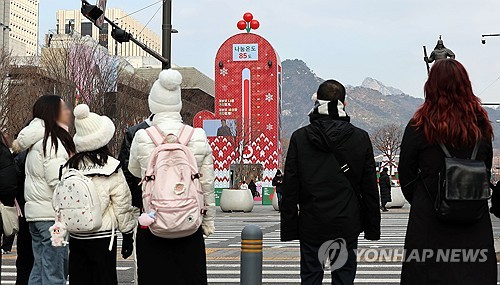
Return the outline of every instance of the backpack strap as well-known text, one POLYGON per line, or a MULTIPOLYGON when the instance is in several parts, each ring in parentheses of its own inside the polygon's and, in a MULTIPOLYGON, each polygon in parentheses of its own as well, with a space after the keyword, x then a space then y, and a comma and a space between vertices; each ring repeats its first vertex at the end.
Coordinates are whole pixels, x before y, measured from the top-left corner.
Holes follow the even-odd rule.
POLYGON ((178 136, 178 139, 179 143, 185 145, 186 147, 189 143, 190 142, 195 130, 193 127, 187 125, 183 125, 178 136))
POLYGON ((479 150, 479 140, 475 145, 471 156, 471 160, 476 160, 477 155, 479 150))
POLYGON ((441 141, 439 144, 439 145, 443 151, 446 157, 451 158, 452 156, 448 149, 446 147, 441 141))
POLYGON ((148 135, 156 146, 158 146, 162 145, 164 140, 164 136, 160 131, 157 126, 153 126, 148 128, 147 127, 146 131, 148 135))
MULTIPOLYGON (((479 148, 479 142, 476 142, 475 146, 474 147, 473 151, 471 155, 470 160, 475 160, 477 156, 479 148)), ((440 146, 443 151, 447 157, 451 158, 452 156, 449 151, 443 143, 439 143, 440 146)))

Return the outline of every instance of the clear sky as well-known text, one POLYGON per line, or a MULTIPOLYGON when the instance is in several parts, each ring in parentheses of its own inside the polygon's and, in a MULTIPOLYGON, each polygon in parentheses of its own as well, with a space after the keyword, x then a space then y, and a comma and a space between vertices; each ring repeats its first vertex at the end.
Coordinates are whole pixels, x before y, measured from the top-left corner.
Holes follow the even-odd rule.
MULTIPOLYGON (((174 13, 173 18, 174 27, 181 32, 173 38, 173 63, 183 66, 195 66, 213 78, 214 58, 218 48, 227 37, 238 32, 236 24, 244 12, 251 11, 262 26, 257 32, 268 39, 272 43, 282 59, 303 59, 321 78, 334 78, 351 85, 359 85, 365 77, 372 77, 417 97, 423 97, 423 85, 427 75, 421 46, 426 45, 430 54, 439 35, 443 35, 445 45, 457 54, 457 58, 468 68, 476 93, 485 101, 500 101, 500 80, 495 81, 500 75, 500 38, 490 38, 485 46, 481 44, 481 33, 500 33, 500 1, 494 0, 344 0, 173 0, 174 13)), ((55 27, 55 13, 57 9, 79 9, 81 2, 77 0, 40 0, 40 34, 55 27)), ((118 7, 130 13, 159 0, 108 0, 108 7, 118 7)), ((158 4, 134 16, 145 24, 160 6, 158 4)), ((161 34, 161 10, 148 26, 161 34)))

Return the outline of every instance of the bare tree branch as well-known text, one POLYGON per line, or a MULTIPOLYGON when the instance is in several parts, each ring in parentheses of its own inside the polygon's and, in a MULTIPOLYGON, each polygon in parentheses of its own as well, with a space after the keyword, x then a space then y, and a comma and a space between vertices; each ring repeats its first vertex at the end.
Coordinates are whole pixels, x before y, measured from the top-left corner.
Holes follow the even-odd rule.
POLYGON ((402 139, 403 135, 403 129, 398 125, 394 124, 390 124, 385 126, 378 129, 372 134, 371 138, 373 146, 379 151, 387 158, 389 169, 390 167, 390 173, 392 173, 392 168, 396 166, 396 158, 399 153, 402 139))

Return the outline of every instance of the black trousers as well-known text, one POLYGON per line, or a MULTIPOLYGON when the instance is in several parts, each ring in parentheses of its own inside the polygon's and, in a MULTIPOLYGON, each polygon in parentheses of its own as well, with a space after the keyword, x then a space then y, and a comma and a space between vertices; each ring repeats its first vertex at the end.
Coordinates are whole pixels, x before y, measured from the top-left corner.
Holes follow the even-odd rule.
POLYGON ((69 257, 69 283, 72 285, 118 285, 116 268, 117 264, 117 243, 116 236, 112 250, 113 251, 109 251, 110 238, 104 238, 83 240, 71 238, 69 245, 70 254, 69 257))
POLYGON ((2 240, 2 242, 1 249, 6 252, 11 252, 12 250, 13 245, 15 240, 16 235, 7 236, 3 235, 2 240))
POLYGON ((159 285, 207 285, 207 274, 205 244, 201 227, 196 233, 188 237, 176 239, 168 239, 160 238, 152 234, 148 228, 139 228, 136 237, 138 277, 138 285, 148 285, 152 284, 159 285))
POLYGON ((29 278, 33 267, 34 261, 32 246, 32 239, 31 234, 29 230, 29 225, 24 217, 19 217, 19 231, 17 237, 17 255, 16 266, 17 272, 16 281, 15 285, 28 285, 29 278))
MULTIPOLYGON (((319 259, 318 254, 321 245, 311 244, 300 240, 301 266, 301 285, 322 285, 324 274, 324 269, 319 259)), ((350 241, 348 241, 346 245, 348 253, 348 257, 344 266, 336 270, 332 271, 332 284, 337 285, 352 285, 355 279, 357 263, 356 257, 357 239, 350 241)))

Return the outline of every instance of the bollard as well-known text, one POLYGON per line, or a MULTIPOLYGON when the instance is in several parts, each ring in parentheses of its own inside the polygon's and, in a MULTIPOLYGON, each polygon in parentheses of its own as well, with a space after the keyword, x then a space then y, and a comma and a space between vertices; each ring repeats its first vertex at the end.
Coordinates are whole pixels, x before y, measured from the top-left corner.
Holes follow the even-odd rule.
POLYGON ((262 285, 262 274, 263 252, 263 234, 261 229, 255 225, 247 225, 243 230, 241 236, 241 255, 240 278, 240 285, 262 285))

